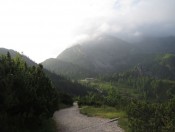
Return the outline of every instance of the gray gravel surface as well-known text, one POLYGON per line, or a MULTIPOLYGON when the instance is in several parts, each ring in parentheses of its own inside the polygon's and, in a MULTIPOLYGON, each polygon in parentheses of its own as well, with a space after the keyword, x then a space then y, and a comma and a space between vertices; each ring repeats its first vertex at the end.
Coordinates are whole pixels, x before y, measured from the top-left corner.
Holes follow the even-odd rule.
POLYGON ((58 132, 123 132, 123 130, 119 127, 117 125, 117 121, 112 122, 111 123, 109 119, 100 118, 96 117, 88 117, 79 113, 79 109, 76 103, 74 103, 74 106, 70 108, 63 109, 55 112, 53 117, 57 124, 58 130, 58 132))

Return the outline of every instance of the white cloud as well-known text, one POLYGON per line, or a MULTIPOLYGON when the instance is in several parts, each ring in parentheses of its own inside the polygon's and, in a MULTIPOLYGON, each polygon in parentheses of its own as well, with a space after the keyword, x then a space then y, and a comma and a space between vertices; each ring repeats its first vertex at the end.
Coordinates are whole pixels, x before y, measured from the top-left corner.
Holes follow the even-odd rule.
POLYGON ((4 47, 14 49, 27 55, 32 59, 38 62, 40 62, 50 57, 54 57, 58 55, 64 49, 77 41, 82 39, 86 39, 106 33, 114 34, 118 36, 129 36, 152 35, 168 35, 170 34, 175 35, 175 7, 174 9, 175 1, 173 0, 104 0, 14 0, 0 0, 0 47, 4 47))

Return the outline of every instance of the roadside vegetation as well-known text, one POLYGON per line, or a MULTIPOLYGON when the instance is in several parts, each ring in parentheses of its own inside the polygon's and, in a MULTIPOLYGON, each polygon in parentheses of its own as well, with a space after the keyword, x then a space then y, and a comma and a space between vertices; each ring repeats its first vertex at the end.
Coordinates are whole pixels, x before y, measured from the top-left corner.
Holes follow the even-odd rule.
POLYGON ((153 76, 144 75, 136 68, 126 72, 115 74, 112 76, 105 76, 100 78, 93 81, 85 82, 79 81, 87 86, 93 87, 99 92, 95 93, 90 93, 83 97, 79 98, 79 106, 82 107, 81 112, 84 114, 91 116, 96 116, 108 118, 112 118, 119 117, 119 126, 127 132, 129 131, 134 132, 146 132, 150 131, 161 132, 175 131, 175 123, 174 118, 175 114, 174 110, 175 106, 175 99, 174 101, 175 93, 175 82, 163 76, 162 75, 162 79, 151 77, 153 76))
POLYGON ((106 106, 97 107, 91 106, 83 106, 82 108, 81 106, 80 113, 84 114, 88 116, 94 116, 104 118, 112 119, 119 118, 117 119, 118 121, 119 127, 123 128, 126 132, 129 132, 129 129, 127 116, 126 112, 119 110, 115 109, 117 108, 106 106))
MULTIPOLYGON (((107 86, 106 82, 103 86, 102 83, 101 81, 100 85, 105 87, 103 91, 103 87, 100 88, 100 93, 90 93, 87 95, 83 97, 79 98, 78 105, 79 103, 80 111, 81 113, 86 115, 89 116, 95 116, 99 117, 112 119, 117 118, 119 118, 118 121, 119 126, 125 130, 126 132, 129 131, 128 120, 126 109, 127 105, 126 105, 129 100, 128 98, 124 98, 119 94, 118 90, 117 90, 110 86, 109 88, 108 86, 108 90, 106 89, 108 85, 107 86)), ((94 81, 93 84, 94 86, 94 81)))
POLYGON ((29 66, 21 59, 20 55, 14 58, 11 57, 10 53, 6 53, 8 54, 0 56, 0 131, 3 132, 56 132, 56 126, 52 118, 53 112, 59 109, 59 104, 71 105, 73 101, 71 97, 67 94, 61 93, 53 86, 51 81, 45 74, 42 65, 33 66, 29 66))
POLYGON ((95 116, 99 117, 112 119, 117 118, 122 118, 126 116, 126 113, 122 111, 120 111, 114 108, 115 107, 103 106, 99 107, 87 106, 83 106, 80 110, 81 113, 86 115, 89 116, 95 116))

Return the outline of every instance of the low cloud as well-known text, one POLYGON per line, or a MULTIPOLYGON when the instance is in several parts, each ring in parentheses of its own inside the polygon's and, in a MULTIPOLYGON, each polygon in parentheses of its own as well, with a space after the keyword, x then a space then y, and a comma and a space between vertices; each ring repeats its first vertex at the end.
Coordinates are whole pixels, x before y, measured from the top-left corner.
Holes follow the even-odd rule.
POLYGON ((174 9, 175 1, 173 0, 121 0, 116 0, 112 2, 110 6, 108 5, 109 9, 107 10, 107 14, 99 16, 96 17, 91 20, 87 20, 83 23, 81 27, 77 33, 82 34, 87 34, 91 36, 95 36, 96 35, 105 33, 108 34, 112 34, 116 36, 123 37, 128 37, 149 36, 166 36, 175 35, 175 7, 174 9))
POLYGON ((168 36, 175 35, 175 0, 0 0, 0 47, 3 47, 17 50, 17 51, 25 53, 33 59, 38 62, 40 62, 50 57, 55 57, 66 48, 77 42, 81 43, 81 41, 89 39, 96 37, 100 35, 107 34, 113 35, 117 37, 125 39, 130 38, 136 38, 144 36, 168 36), (42 52, 38 52, 42 49, 42 52))

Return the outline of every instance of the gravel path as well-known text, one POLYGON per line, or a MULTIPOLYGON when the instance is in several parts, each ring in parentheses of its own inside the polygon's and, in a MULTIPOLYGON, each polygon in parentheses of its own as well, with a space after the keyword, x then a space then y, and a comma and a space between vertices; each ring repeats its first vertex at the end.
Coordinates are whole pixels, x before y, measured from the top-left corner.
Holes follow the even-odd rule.
POLYGON ((76 103, 74 103, 74 106, 70 108, 63 109, 55 112, 53 117, 57 124, 58 128, 58 132, 123 132, 123 130, 117 126, 117 121, 112 122, 111 123, 109 119, 105 119, 96 117, 88 117, 79 113, 79 111, 78 107, 76 103))

